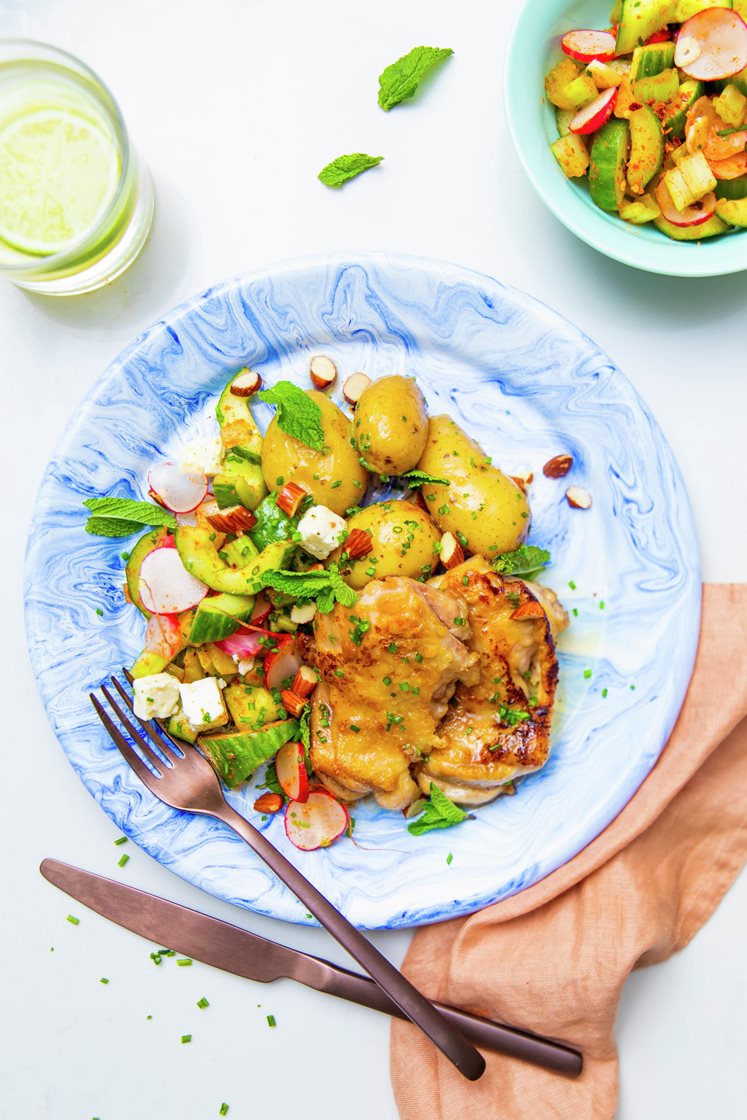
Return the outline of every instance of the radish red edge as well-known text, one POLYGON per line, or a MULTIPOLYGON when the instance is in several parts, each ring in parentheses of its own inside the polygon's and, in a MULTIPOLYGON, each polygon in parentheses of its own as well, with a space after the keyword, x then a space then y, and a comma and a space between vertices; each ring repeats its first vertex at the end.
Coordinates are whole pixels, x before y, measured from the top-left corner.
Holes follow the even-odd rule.
POLYGON ((570 122, 570 131, 578 135, 588 135, 599 130, 609 119, 614 109, 618 96, 618 89, 613 87, 605 91, 577 113, 570 122))
POLYGON ((148 474, 149 495, 160 505, 176 514, 188 514, 195 510, 204 500, 208 491, 208 480, 206 475, 198 473, 185 473, 180 470, 178 465, 170 460, 155 465, 148 474))
POLYGON ((144 648, 163 657, 167 660, 171 660, 182 649, 183 641, 178 616, 174 614, 157 614, 153 613, 148 621, 145 633, 144 648))
POLYGON ((696 204, 680 211, 675 207, 665 183, 661 181, 655 190, 654 194, 663 216, 670 224, 682 228, 694 227, 703 224, 709 220, 715 212, 717 199, 714 193, 708 194, 696 204))
POLYGON ((611 61, 615 56, 616 39, 610 32, 590 29, 578 29, 567 33, 561 40, 561 47, 565 54, 577 61, 584 63, 588 63, 595 60, 602 61, 611 61))
POLYGON ((279 749, 275 761, 277 779, 285 794, 293 801, 305 804, 309 795, 309 782, 305 762, 305 756, 303 744, 299 742, 288 742, 279 749))
POLYGON ((314 789, 305 802, 291 801, 287 804, 284 817, 286 835, 293 845, 303 851, 310 851, 329 846, 345 832, 349 824, 348 810, 326 790, 314 789))

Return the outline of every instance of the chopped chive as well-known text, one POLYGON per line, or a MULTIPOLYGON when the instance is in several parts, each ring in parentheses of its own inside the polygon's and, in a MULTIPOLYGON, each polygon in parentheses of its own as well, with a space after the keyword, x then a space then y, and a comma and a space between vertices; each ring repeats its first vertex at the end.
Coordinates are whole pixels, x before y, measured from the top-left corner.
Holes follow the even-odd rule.
POLYGON ((574 607, 573 609, 572 607, 572 613, 574 617, 578 617, 579 613, 578 608, 574 607))
POLYGON ((608 689, 606 688, 601 689, 601 694, 602 698, 606 698, 608 695, 608 689))
POLYGON ((592 670, 590 669, 585 669, 583 675, 585 680, 586 679, 590 679, 592 676, 592 670))
POLYGON ((635 691, 636 690, 636 686, 635 684, 631 684, 629 687, 631 691, 635 691))
POLYGON ((96 612, 95 612, 98 616, 103 617, 103 610, 100 608, 96 608, 96 612))
POLYGON ((150 955, 150 959, 152 960, 154 964, 159 965, 161 964, 162 960, 161 954, 153 951, 150 955))
POLYGON ((447 865, 451 865, 453 858, 453 853, 449 852, 447 856, 446 861, 447 865))
POLYGON ((209 1002, 206 997, 201 997, 197 1002, 197 1007, 201 1009, 205 1009, 205 1008, 209 1007, 209 1002))
POLYGON ((67 915, 66 920, 72 924, 77 926, 79 923, 79 919, 72 915, 67 915))
POLYGON ((149 1015, 146 1015, 146 1021, 148 1021, 152 1020, 153 1016, 151 1014, 147 1014, 149 1015))
POLYGON ((122 868, 126 865, 130 858, 128 854, 124 853, 117 862, 117 866, 122 868))
POLYGON ((125 836, 121 836, 114 841, 115 845, 119 846, 127 842, 128 838, 125 836))
POLYGON ((604 600, 601 600, 599 604, 599 608, 600 610, 604 610, 606 605, 604 600))
POLYGON ((572 590, 576 590, 577 586, 574 580, 569 580, 568 583, 568 587, 572 590))
POLYGON ((276 1025, 276 1020, 273 1014, 268 1014, 267 1017, 268 1026, 273 1029, 276 1025))
POLYGON ((190 1034, 186 1034, 181 1036, 181 1042, 182 1044, 189 1043, 192 1041, 192 1035, 190 1034))
POLYGON ((176 964, 179 966, 191 966, 193 962, 191 958, 180 958, 182 959, 177 959, 176 964))
POLYGON ((227 1103, 223 1102, 220 1107, 219 1112, 219 1116, 223 1117, 227 1115, 229 1110, 229 1106, 227 1103))
POLYGON ((110 981, 109 980, 109 979, 105 977, 101 977, 103 978, 100 978, 100 983, 106 985, 108 985, 110 981))

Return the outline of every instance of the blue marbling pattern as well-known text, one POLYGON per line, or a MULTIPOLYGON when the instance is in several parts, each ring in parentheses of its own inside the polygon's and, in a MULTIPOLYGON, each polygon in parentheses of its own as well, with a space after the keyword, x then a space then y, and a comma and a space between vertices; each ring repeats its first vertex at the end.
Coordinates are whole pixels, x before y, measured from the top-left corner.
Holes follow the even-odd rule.
MULTIPOLYGON (((26 599, 30 654, 50 721, 78 776, 118 826, 156 859, 209 892, 264 914, 304 923, 305 910, 224 825, 167 809, 138 783, 102 730, 86 698, 110 670, 130 662, 142 644, 143 620, 122 598, 123 550, 131 543, 91 537, 84 533, 84 498, 104 494, 145 495, 145 476, 153 459, 209 426, 216 395, 231 372, 248 362, 269 382, 291 377, 306 387, 309 356, 318 351, 332 355, 342 372, 415 374, 433 412, 448 411, 509 474, 532 468, 533 541, 550 548, 555 562, 544 578, 579 615, 560 643, 560 685, 551 760, 543 771, 522 781, 516 797, 498 799, 457 829, 410 837, 401 816, 365 803, 355 810, 355 844, 345 838, 329 849, 303 855, 288 844, 279 817, 262 824, 274 842, 355 922, 367 928, 411 926, 463 914, 531 885, 575 855, 617 815, 652 768, 676 718, 690 678, 699 630, 700 586, 696 538, 683 481, 664 438, 632 386, 587 337, 537 301, 486 277, 450 265, 387 254, 356 254, 296 262, 216 286, 177 309, 144 333, 109 367, 77 412, 48 468, 37 502, 28 552, 26 599), (560 451, 572 451, 576 465, 565 483, 544 479, 541 465, 560 451), (590 512, 572 511, 562 496, 570 483, 586 487, 594 497, 590 512)), ((255 789, 248 787, 229 796, 236 808, 250 814, 255 789)))

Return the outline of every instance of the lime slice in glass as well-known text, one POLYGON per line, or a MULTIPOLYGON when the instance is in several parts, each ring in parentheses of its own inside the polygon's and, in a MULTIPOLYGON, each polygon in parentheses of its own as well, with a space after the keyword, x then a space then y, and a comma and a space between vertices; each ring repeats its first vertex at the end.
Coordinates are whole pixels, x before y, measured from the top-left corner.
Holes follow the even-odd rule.
POLYGON ((45 255, 57 252, 76 241, 97 224, 114 196, 120 172, 119 153, 113 137, 94 121, 67 109, 37 109, 0 125, 0 238, 15 249, 28 254, 45 255))

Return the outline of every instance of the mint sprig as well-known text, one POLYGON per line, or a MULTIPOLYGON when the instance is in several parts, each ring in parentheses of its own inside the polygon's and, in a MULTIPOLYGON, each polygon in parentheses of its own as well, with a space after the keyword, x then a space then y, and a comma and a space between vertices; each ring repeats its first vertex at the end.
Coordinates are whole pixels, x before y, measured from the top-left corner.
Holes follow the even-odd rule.
POLYGON ((409 488, 413 488, 425 485, 449 485, 449 480, 435 477, 426 472, 416 469, 412 469, 399 476, 400 479, 408 483, 409 488))
POLYGON ((130 536, 143 530, 148 527, 164 527, 175 530, 177 522, 173 514, 161 507, 152 503, 139 501, 127 498, 107 497, 86 499, 83 504, 91 513, 85 527, 89 534, 113 538, 130 536))
POLYGON ((324 167, 318 174, 318 179, 325 185, 334 189, 340 188, 348 181, 382 162, 383 156, 371 156, 364 153, 354 153, 339 156, 324 167))
POLYGON ((412 98, 417 91, 424 77, 432 68, 452 55, 454 51, 449 48, 439 48, 424 46, 414 48, 385 69, 379 77, 378 105, 384 110, 388 111, 405 100, 412 98))
POLYGON ((542 571, 551 561, 551 555, 549 551, 532 545, 523 545, 514 551, 502 554, 495 558, 492 562, 493 569, 500 574, 516 576, 525 579, 531 579, 542 571))
POLYGON ((408 831, 415 836, 419 836, 433 830, 453 827, 467 819, 467 814, 458 806, 453 803, 434 782, 430 782, 430 799, 427 803, 423 814, 408 825, 408 831))
POLYGON ((276 416, 278 424, 282 431, 315 450, 321 451, 324 445, 324 436, 320 406, 294 383, 287 381, 279 381, 271 388, 260 392, 256 395, 265 403, 275 405, 277 409, 276 416))
POLYGON ((265 585, 298 600, 314 600, 320 613, 329 614, 337 601, 344 606, 353 606, 357 601, 357 593, 345 583, 336 566, 332 564, 328 569, 304 572, 295 572, 278 569, 264 573, 262 577, 265 585))

